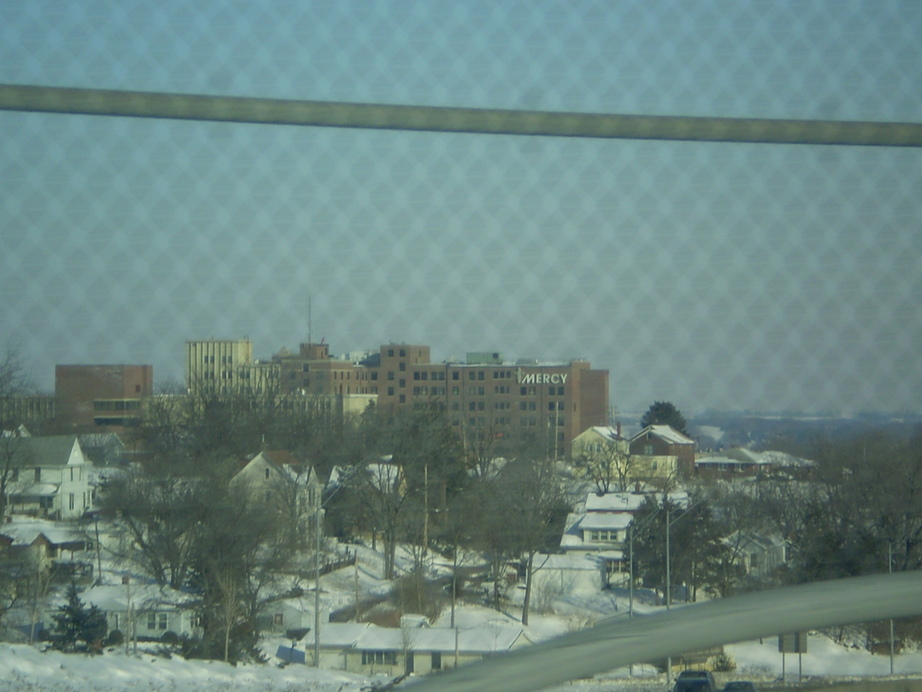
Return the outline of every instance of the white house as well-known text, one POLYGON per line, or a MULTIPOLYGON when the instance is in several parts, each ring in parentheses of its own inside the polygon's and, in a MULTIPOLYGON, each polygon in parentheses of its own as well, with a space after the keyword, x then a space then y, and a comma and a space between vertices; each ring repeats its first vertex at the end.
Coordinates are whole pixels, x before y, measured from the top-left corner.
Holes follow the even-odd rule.
POLYGON ((245 489, 254 502, 272 506, 289 517, 296 518, 301 527, 306 531, 310 530, 321 508, 321 495, 323 487, 313 467, 302 462, 286 450, 270 451, 266 450, 256 455, 232 478, 231 484, 245 489))
MULTIPOLYGON (((392 676, 408 673, 423 674, 449 668, 501 654, 531 643, 521 628, 488 623, 470 628, 412 627, 386 628, 364 623, 325 623, 320 628, 319 647, 321 667, 371 675, 380 674, 392 676)), ((310 632, 301 641, 307 663, 313 663, 314 633, 310 632)))
POLYGON ((55 519, 78 519, 90 508, 92 500, 88 480, 92 464, 85 458, 76 435, 63 435, 44 437, 17 437, 4 439, 4 453, 9 454, 11 475, 7 491, 9 512, 27 514, 55 519))
POLYGON ((105 613, 109 631, 119 630, 127 640, 160 640, 167 632, 180 636, 191 636, 200 633, 196 625, 193 607, 194 598, 188 594, 142 582, 136 578, 125 576, 122 584, 95 586, 81 594, 81 598, 87 605, 94 605, 105 613))

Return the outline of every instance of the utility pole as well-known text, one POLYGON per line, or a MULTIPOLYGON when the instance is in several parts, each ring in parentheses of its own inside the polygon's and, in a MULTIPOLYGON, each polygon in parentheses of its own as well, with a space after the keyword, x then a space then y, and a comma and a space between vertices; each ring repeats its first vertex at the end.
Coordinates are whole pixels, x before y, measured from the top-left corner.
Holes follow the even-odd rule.
POLYGON ((423 541, 422 552, 424 559, 428 553, 428 537, 429 515, 429 492, 428 469, 428 461, 424 465, 424 506, 423 541))
MULTIPOLYGON (((666 574, 665 597, 667 610, 671 609, 671 578, 670 531, 671 525, 675 523, 688 514, 695 507, 705 500, 700 500, 686 507, 684 511, 672 520, 670 520, 670 510, 668 506, 668 498, 666 493, 664 493, 663 501, 666 506, 666 542, 666 574)), ((667 657, 667 681, 671 683, 672 677, 672 656, 667 657)))
POLYGON ((320 608, 320 558, 322 505, 318 501, 315 516, 315 577, 314 624, 314 667, 319 668, 320 608))
MULTIPOLYGON (((889 621, 890 649, 889 653, 890 675, 894 675, 895 636, 894 629, 894 621, 891 617, 889 621)), ((888 542, 888 573, 892 574, 893 570, 892 564, 893 560, 893 551, 892 542, 888 542)))

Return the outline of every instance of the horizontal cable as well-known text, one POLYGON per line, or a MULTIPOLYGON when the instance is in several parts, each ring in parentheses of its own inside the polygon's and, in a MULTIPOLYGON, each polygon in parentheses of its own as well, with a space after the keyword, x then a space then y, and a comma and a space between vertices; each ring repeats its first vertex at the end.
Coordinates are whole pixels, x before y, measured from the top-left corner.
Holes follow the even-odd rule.
POLYGON ((620 115, 327 102, 69 88, 0 84, 0 110, 53 113, 305 126, 489 134, 620 139, 906 147, 922 147, 922 124, 906 123, 620 115))

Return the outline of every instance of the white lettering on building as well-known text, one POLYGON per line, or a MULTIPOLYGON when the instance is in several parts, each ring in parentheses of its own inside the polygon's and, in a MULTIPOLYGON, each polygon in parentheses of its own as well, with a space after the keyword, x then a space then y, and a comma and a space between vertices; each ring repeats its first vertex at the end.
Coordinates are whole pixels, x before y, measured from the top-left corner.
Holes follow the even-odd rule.
POLYGON ((516 372, 518 384, 557 384, 562 385, 566 383, 568 373, 524 373, 520 367, 516 372))

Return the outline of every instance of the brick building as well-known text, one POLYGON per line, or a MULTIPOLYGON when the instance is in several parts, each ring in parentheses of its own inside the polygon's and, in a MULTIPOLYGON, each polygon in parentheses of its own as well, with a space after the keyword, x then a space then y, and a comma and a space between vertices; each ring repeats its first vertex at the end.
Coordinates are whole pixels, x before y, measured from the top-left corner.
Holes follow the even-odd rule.
POLYGON ((136 425, 140 419, 142 399, 153 394, 153 365, 57 365, 55 371, 55 417, 58 424, 65 427, 80 430, 85 430, 102 428, 115 431, 136 425))
POLYGON ((335 395, 344 400, 374 396, 380 409, 386 411, 436 406, 447 412, 449 422, 468 445, 493 439, 517 443, 536 438, 555 456, 568 455, 572 439, 589 427, 608 424, 608 370, 593 370, 587 361, 546 362, 530 361, 505 362, 497 352, 469 353, 464 362, 431 362, 429 346, 417 344, 387 344, 359 359, 332 358, 327 344, 301 344, 297 355, 284 350, 272 359, 280 366, 281 392, 317 396, 335 395))

